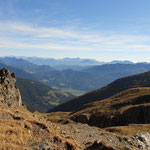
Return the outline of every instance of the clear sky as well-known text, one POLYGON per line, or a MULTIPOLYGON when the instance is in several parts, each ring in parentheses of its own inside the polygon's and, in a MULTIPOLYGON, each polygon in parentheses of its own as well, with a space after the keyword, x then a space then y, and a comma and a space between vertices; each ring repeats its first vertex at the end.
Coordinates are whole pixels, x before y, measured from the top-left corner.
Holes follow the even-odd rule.
POLYGON ((27 56, 50 57, 56 58, 71 57, 91 58, 103 61, 119 60, 144 61, 150 61, 150 0, 0 0, 0 56, 27 56))

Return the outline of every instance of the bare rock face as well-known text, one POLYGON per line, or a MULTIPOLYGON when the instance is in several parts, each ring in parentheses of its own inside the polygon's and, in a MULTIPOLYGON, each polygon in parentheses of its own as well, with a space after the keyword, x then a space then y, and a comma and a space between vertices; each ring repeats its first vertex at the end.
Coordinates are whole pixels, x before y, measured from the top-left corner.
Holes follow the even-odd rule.
POLYGON ((137 144, 140 149, 149 149, 150 147, 150 135, 147 131, 147 133, 139 133, 135 134, 132 138, 137 140, 137 144))
POLYGON ((15 106, 22 106, 22 101, 19 89, 15 86, 16 81, 15 74, 10 72, 10 71, 5 68, 1 69, 0 70, 0 102, 12 107, 15 106))

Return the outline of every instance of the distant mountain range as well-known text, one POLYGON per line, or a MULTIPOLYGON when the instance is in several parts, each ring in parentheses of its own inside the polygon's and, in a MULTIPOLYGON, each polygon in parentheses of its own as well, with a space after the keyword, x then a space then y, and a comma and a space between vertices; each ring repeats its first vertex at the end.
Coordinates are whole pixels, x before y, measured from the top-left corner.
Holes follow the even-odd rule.
POLYGON ((97 101, 105 99, 114 95, 120 92, 131 88, 144 87, 150 87, 150 72, 146 72, 146 73, 135 75, 123 78, 118 79, 112 83, 104 87, 90 92, 85 94, 85 95, 77 97, 67 102, 56 107, 49 111, 49 112, 54 111, 65 111, 63 112, 72 111, 70 112, 78 110, 79 108, 82 109, 87 106, 84 104, 86 104, 97 101))
POLYGON ((133 62, 126 60, 124 61, 114 60, 110 62, 105 63, 108 64, 118 64, 116 63, 125 64, 133 64, 133 62))
POLYGON ((19 57, 21 58, 35 64, 40 65, 49 65, 53 67, 61 65, 59 66, 92 66, 104 64, 106 62, 100 62, 93 59, 89 59, 73 58, 65 58, 61 59, 47 58, 31 57, 19 57))
POLYGON ((1 58, 0 61, 1 62, 0 67, 3 68, 3 67, 8 68, 11 72, 15 72, 16 73, 18 77, 22 78, 29 79, 40 82, 46 85, 59 88, 67 88, 84 91, 91 88, 92 80, 89 79, 93 77, 87 73, 76 71, 70 69, 61 71, 56 70, 49 66, 48 65, 40 66, 33 64, 27 61, 22 59, 11 58, 5 57, 7 58, 1 58))
POLYGON ((73 58, 65 58, 61 59, 47 58, 31 57, 18 57, 21 58, 35 64, 40 65, 49 65, 58 70, 71 69, 76 71, 80 71, 84 69, 91 68, 89 67, 94 66, 106 64, 114 64, 118 63, 125 64, 133 64, 133 62, 129 61, 121 61, 115 60, 110 62, 98 61, 97 61, 93 59, 89 59, 73 58))
POLYGON ((121 62, 119 61, 115 61, 111 62, 114 64, 104 64, 102 65, 102 62, 98 62, 94 60, 86 59, 74 58, 67 58, 59 60, 52 59, 34 58, 22 58, 7 57, 3 58, 0 58, 0 67, 5 67, 14 72, 16 73, 18 77, 22 78, 29 79, 42 83, 51 87, 55 87, 59 89, 68 89, 82 91, 87 92, 104 86, 110 83, 119 78, 127 76, 145 72, 150 70, 150 64, 146 63, 139 63, 133 64, 133 63, 129 61, 125 61, 121 62), (57 66, 58 64, 62 65, 63 63, 71 65, 75 64, 73 65, 71 69, 67 69, 60 71, 53 67, 49 66, 49 63, 54 64, 53 61, 57 61, 57 66), (39 64, 41 61, 41 65, 37 65, 39 61, 39 64), (96 66, 91 66, 94 65, 97 64, 96 66), (84 66, 86 65, 91 65, 89 66, 84 66), (76 71, 76 70, 80 70, 81 71, 76 71), (51 63, 50 63, 51 59, 52 61, 51 63), (32 61, 32 63, 30 62, 28 61, 32 61), (77 68, 74 70, 72 69, 77 68), (34 63, 36 62, 37 64, 34 63), (78 65, 80 66, 75 66, 78 65))
POLYGON ((9 66, 12 66, 17 68, 22 69, 31 73, 42 73, 42 72, 46 73, 50 73, 51 71, 55 71, 55 69, 54 69, 48 65, 37 65, 23 59, 17 59, 13 57, 6 57, 4 58, 0 58, 1 62, 1 63, 5 64, 9 66))
POLYGON ((138 63, 134 64, 106 64, 99 66, 95 66, 81 71, 88 73, 93 76, 94 79, 93 82, 96 81, 95 85, 94 83, 92 84, 94 84, 96 88, 102 87, 106 85, 119 78, 125 77, 128 76, 145 72, 150 71, 150 64, 141 63, 138 63))

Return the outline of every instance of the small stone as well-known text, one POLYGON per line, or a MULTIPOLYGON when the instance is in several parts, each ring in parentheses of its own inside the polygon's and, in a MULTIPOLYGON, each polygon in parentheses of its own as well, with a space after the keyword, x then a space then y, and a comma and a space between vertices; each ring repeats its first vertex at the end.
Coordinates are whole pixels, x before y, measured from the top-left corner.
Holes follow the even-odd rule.
POLYGON ((91 135, 90 133, 89 137, 93 137, 92 133, 91 135))

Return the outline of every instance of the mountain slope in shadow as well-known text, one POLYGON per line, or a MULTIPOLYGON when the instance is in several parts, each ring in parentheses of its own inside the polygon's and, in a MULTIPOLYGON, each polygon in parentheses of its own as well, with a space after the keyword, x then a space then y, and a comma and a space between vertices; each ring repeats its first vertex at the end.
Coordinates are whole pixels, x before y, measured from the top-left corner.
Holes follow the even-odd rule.
POLYGON ((23 102, 26 106, 28 110, 29 110, 32 112, 37 111, 41 112, 45 112, 51 108, 55 107, 56 106, 69 100, 74 97, 72 94, 65 92, 61 92, 63 91, 56 90, 50 87, 38 82, 26 79, 17 78, 17 82, 16 84, 19 89, 20 90, 23 102))
POLYGON ((62 111, 66 111, 64 112, 71 111, 69 112, 75 111, 82 107, 85 104, 90 103, 96 101, 102 100, 114 95, 120 92, 131 88, 142 87, 150 87, 150 72, 146 72, 144 73, 127 77, 118 79, 110 84, 104 87, 90 92, 85 94, 85 95, 77 97, 69 101, 54 108, 48 111, 49 112, 62 111))
POLYGON ((86 123, 92 126, 95 126, 103 128, 107 127, 116 126, 124 126, 132 123, 139 124, 146 124, 150 123, 150 117, 149 119, 150 111, 150 87, 145 87, 141 88, 135 88, 123 91, 107 99, 91 103, 86 105, 80 110, 72 114, 71 117, 74 121, 84 123, 86 123))

